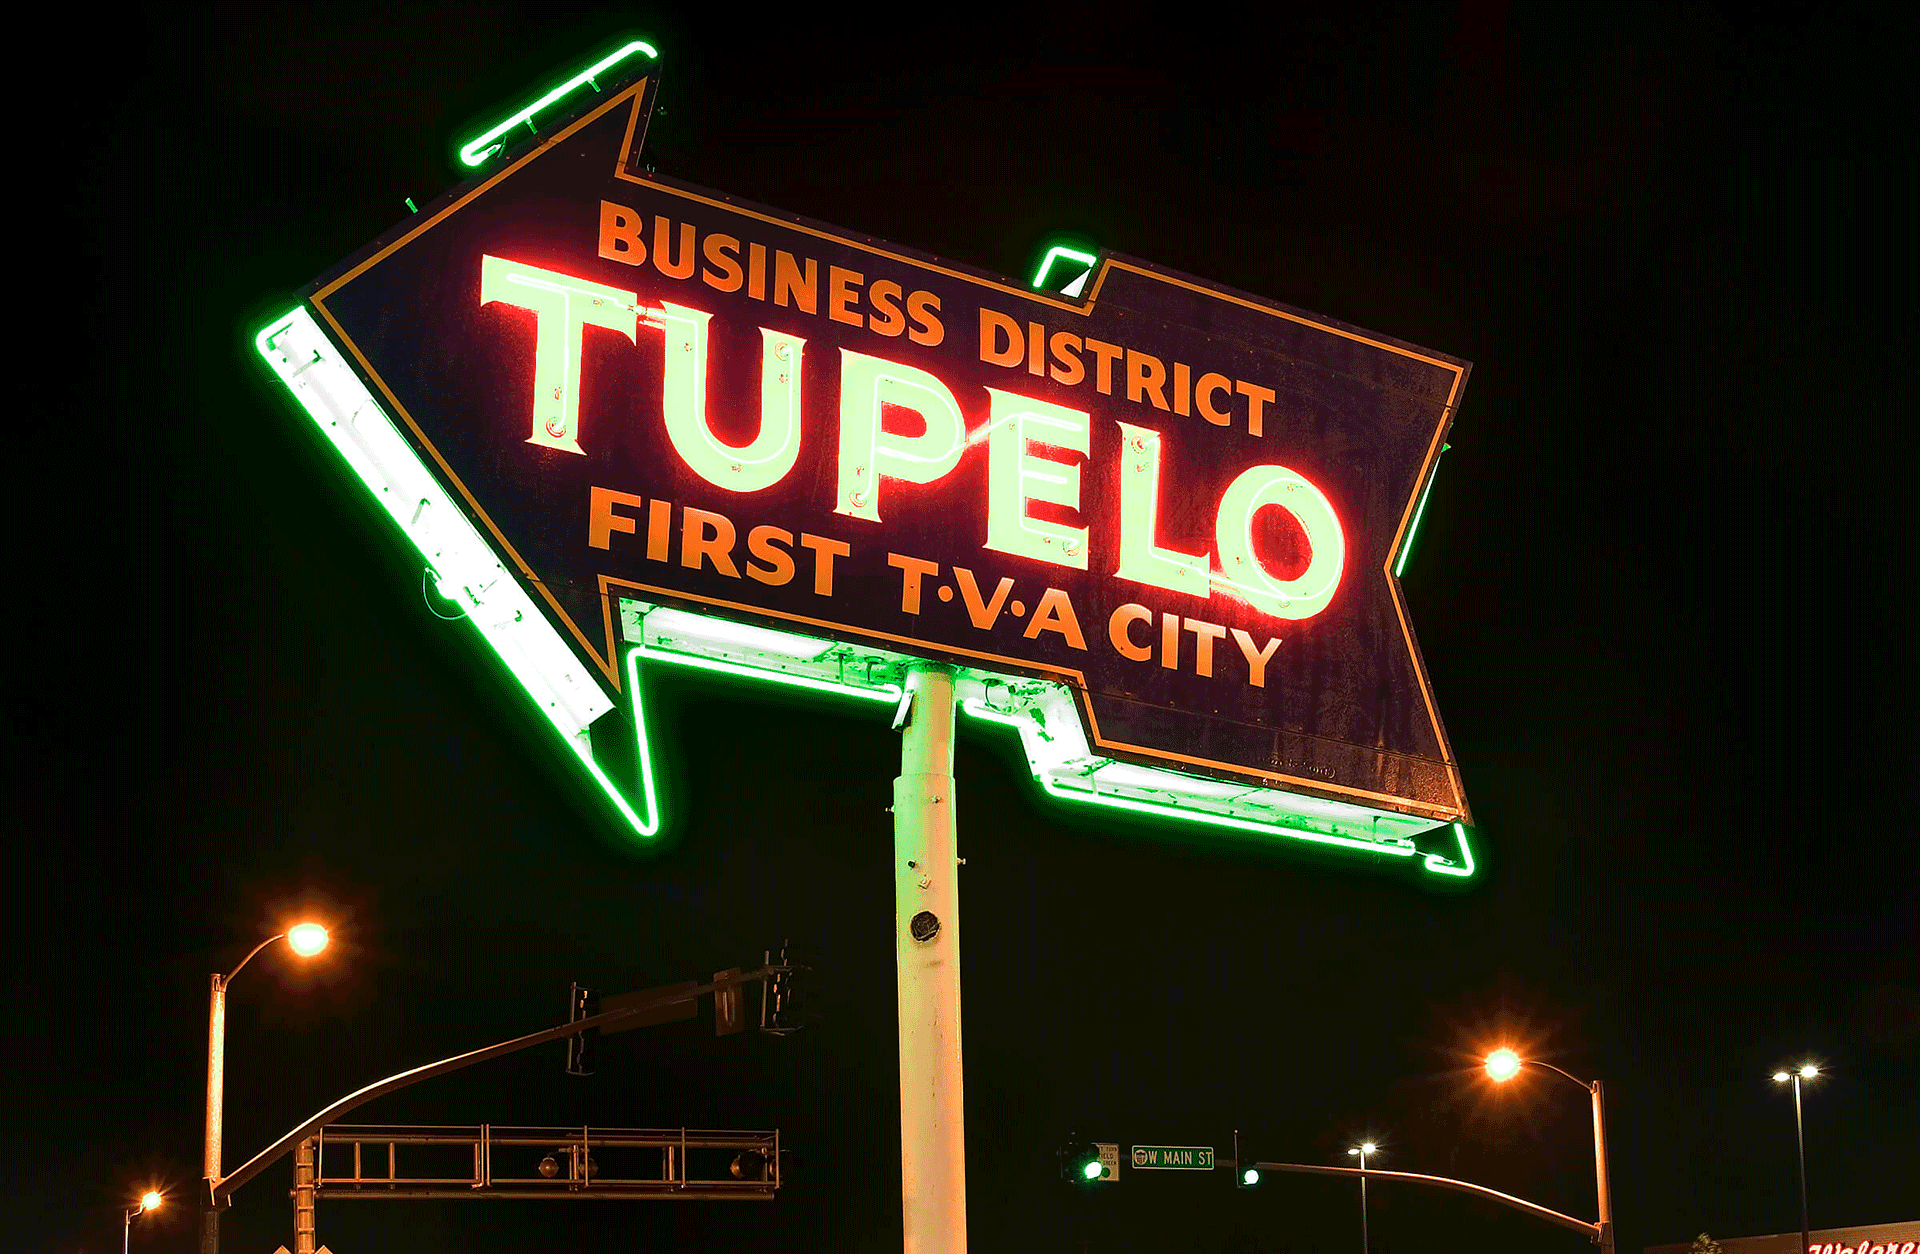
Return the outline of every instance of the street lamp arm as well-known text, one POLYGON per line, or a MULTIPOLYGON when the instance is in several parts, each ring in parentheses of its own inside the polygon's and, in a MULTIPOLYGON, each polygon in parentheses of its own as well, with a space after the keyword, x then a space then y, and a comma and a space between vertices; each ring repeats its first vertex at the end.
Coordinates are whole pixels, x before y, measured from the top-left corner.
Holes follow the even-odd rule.
POLYGON ((1567 1072, 1550 1063, 1534 1059, 1526 1059, 1522 1064, 1546 1069, 1555 1073, 1591 1093, 1594 1086, 1588 1082, 1581 1080, 1567 1072))
POLYGON ((230 1174, 217 1181, 209 1181, 212 1206, 225 1206, 235 1191, 314 1134, 365 1103, 418 1082, 548 1042, 563 1039, 592 1029, 609 1027, 650 1010, 691 1001, 718 988, 765 981, 786 968, 775 963, 725 980, 662 993, 611 1011, 460 1054, 402 1072, 359 1089, 313 1115, 230 1174))
POLYGON ((275 942, 284 938, 287 933, 280 933, 264 940, 254 947, 228 975, 224 977, 222 984, 229 984, 234 979, 250 960, 265 948, 275 942))
POLYGON ((1600 1225, 1573 1217, 1493 1189, 1461 1180, 1418 1173, 1269 1162, 1258 1162, 1252 1165, 1262 1171, 1275 1171, 1333 1176, 1358 1176, 1364 1178, 1395 1179, 1449 1189, 1487 1198, 1536 1217, 1583 1234, 1594 1240, 1599 1240, 1600 1225))

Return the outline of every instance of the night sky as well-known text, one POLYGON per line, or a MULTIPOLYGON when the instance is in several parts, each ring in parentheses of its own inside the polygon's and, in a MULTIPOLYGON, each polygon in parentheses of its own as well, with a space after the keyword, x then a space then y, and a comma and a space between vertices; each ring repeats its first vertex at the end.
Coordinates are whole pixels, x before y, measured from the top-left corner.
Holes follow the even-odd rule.
MULTIPOLYGON (((135 1250, 192 1249, 209 974, 306 912, 333 923, 336 945, 310 966, 276 945, 235 982, 228 1026, 228 1170, 337 1095, 403 1068, 563 1020, 570 980, 618 992, 703 976, 794 936, 819 956, 818 1022, 797 1036, 715 1038, 704 1020, 609 1038, 596 1077, 567 1078, 555 1044, 366 1106, 365 1122, 779 1128, 799 1161, 774 1204, 322 1202, 318 1235, 334 1252, 900 1248, 889 800, 899 746, 883 715, 676 675, 655 682, 670 829, 648 850, 622 836, 464 628, 431 613, 412 557, 251 354, 251 333, 311 278, 453 184, 452 142, 628 30, 661 47, 663 81, 646 151, 661 173, 1016 277, 1055 231, 1474 361, 1406 594, 1480 830, 1481 877, 1451 892, 1382 866, 1066 812, 1039 796, 1010 737, 969 731, 959 750, 971 1238, 975 1251, 1353 1251, 1360 1240, 1352 1185, 1294 1176, 1236 1192, 1227 1171, 1076 1191, 1057 1180, 1053 1152, 1069 1131, 1124 1144, 1243 1144, 1259 1158, 1346 1165, 1346 1146, 1373 1138, 1379 1167, 1453 1174, 1585 1216, 1594 1208, 1585 1097, 1545 1074, 1493 1091, 1475 1061, 1504 1042, 1608 1086, 1620 1247, 1796 1228, 1792 1099, 1768 1074, 1813 1059, 1805 1132, 1814 1227, 1920 1218, 1920 965, 1914 920, 1913 280, 1910 71, 1891 11, 1509 6, 1284 9, 1240 27, 1191 7, 818 16, 806 9, 497 6, 154 9, 15 52, 61 73, 14 132, 27 169, 50 170, 12 255, 23 262, 9 497, 16 611, 9 883, 7 1119, 0 1244, 11 1250, 108 1251, 126 1200, 157 1182, 175 1204, 134 1224, 135 1250)), ((1583 1238, 1462 1196, 1382 1185, 1371 1195, 1375 1252, 1582 1251, 1583 1238)), ((232 1254, 293 1243, 286 1163, 243 1190, 223 1229, 232 1254)))

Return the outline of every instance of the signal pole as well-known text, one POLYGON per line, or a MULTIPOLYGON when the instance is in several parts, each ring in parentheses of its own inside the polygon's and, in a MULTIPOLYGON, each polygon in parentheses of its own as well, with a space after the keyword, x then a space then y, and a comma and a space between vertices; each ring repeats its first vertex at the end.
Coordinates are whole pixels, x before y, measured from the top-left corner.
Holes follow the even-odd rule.
POLYGON ((967 1246, 959 942, 958 866, 953 775, 954 680, 948 667, 915 663, 908 677, 910 699, 902 732, 902 774, 894 781, 895 882, 904 1254, 965 1254, 967 1246))

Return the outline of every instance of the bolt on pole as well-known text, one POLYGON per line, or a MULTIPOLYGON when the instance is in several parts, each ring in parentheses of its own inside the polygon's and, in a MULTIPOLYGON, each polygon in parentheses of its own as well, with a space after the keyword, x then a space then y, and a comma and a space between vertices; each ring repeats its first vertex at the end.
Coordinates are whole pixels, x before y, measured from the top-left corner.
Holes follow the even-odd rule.
POLYGON ((954 679, 949 668, 917 663, 908 677, 912 697, 902 735, 902 773, 894 782, 895 883, 904 1254, 965 1254, 967 1246, 960 986, 958 867, 953 775, 954 679))

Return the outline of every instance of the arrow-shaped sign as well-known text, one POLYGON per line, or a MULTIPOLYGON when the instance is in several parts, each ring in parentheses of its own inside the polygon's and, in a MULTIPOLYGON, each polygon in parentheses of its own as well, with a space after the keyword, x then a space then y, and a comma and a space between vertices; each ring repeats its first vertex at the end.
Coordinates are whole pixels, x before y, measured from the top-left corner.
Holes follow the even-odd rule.
POLYGON ((649 174, 638 160, 658 77, 651 65, 589 103, 321 280, 300 309, 262 330, 259 347, 428 561, 440 591, 459 604, 640 832, 659 826, 636 691, 643 664, 656 661, 752 674, 879 702, 899 701, 902 661, 929 657, 961 667, 963 708, 1019 727, 1037 777, 1055 796, 1413 857, 1441 874, 1470 875, 1466 803, 1394 575, 1468 374, 1468 363, 1116 255, 1099 257, 1087 277, 1052 293, 649 174))

